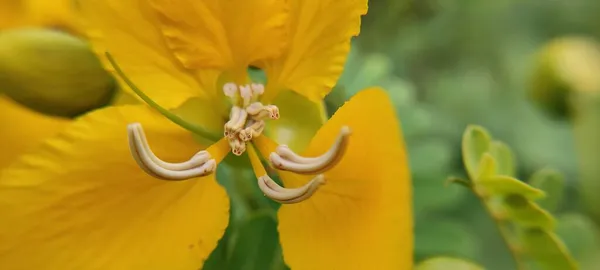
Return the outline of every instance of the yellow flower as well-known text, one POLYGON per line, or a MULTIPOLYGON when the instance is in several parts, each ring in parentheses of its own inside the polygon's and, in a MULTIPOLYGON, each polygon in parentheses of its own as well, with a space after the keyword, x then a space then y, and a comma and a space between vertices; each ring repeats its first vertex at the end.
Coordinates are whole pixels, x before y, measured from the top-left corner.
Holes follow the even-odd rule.
MULTIPOLYGON (((21 154, 33 149, 45 139, 59 132, 69 121, 61 118, 48 116, 32 111, 2 95, 0 90, 0 124, 4 127, 0 133, 0 148, 2 152, 0 156, 0 170, 12 162, 21 154)), ((75 16, 69 5, 70 0, 28 0, 24 1, 16 0, 0 0, 0 31, 18 27, 48 27, 64 29, 73 32, 78 32, 79 27, 75 20, 75 16)))
POLYGON ((214 173, 218 164, 231 152, 249 157, 257 177, 257 183, 266 196, 283 204, 278 213, 280 238, 286 263, 293 269, 412 269, 412 229, 410 179, 399 124, 386 94, 380 89, 367 89, 356 95, 323 124, 322 99, 334 85, 342 71, 352 36, 359 34, 360 18, 368 10, 366 1, 313 0, 267 1, 230 0, 180 1, 91 0, 81 2, 82 9, 101 32, 95 46, 108 49, 122 68, 114 67, 128 85, 135 84, 149 96, 139 93, 155 110, 143 105, 116 106, 93 112, 79 119, 60 135, 0 174, 0 264, 15 269, 198 269, 216 246, 228 223, 229 200, 225 191, 216 181, 214 173), (247 74, 248 66, 260 67, 268 77, 266 85, 251 80, 247 74), (262 163, 261 157, 276 169, 285 187, 271 180, 262 163))

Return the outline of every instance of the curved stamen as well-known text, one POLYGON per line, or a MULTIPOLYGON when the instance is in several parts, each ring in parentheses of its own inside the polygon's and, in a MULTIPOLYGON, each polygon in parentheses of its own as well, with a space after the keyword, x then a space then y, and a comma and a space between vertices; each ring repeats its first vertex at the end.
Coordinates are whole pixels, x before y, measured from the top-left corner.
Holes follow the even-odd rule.
POLYGON ((297 154, 286 146, 278 146, 275 152, 271 153, 270 160, 274 167, 281 170, 289 171, 300 174, 317 174, 322 173, 332 168, 341 160, 347 148, 349 140, 350 130, 348 127, 344 126, 341 130, 336 141, 328 151, 322 155, 317 157, 304 157, 297 154))
POLYGON ((166 162, 157 157, 150 148, 146 137, 142 127, 140 123, 134 123, 128 125, 128 130, 132 130, 130 134, 132 134, 137 137, 141 142, 141 146, 143 146, 145 151, 153 162, 162 167, 169 170, 179 171, 186 170, 199 166, 206 162, 211 158, 210 154, 206 151, 201 151, 196 154, 189 160, 184 162, 178 163, 172 163, 166 162))
POLYGON ((169 163, 161 160, 152 153, 143 134, 143 130, 136 128, 137 125, 128 125, 128 130, 130 149, 133 157, 141 168, 150 175, 160 179, 177 181, 197 177, 205 176, 215 171, 216 167, 216 161, 212 159, 199 163, 200 159, 205 159, 207 155, 210 159, 210 155, 207 151, 202 151, 198 154, 194 155, 190 160, 182 163, 169 163))
POLYGON ((272 180, 267 174, 263 176, 258 178, 258 183, 259 187, 264 194, 271 199, 278 202, 285 204, 297 203, 306 200, 311 197, 318 189, 321 185, 325 184, 325 179, 323 175, 319 175, 314 178, 309 182, 303 186, 298 188, 291 189, 282 187, 272 180))

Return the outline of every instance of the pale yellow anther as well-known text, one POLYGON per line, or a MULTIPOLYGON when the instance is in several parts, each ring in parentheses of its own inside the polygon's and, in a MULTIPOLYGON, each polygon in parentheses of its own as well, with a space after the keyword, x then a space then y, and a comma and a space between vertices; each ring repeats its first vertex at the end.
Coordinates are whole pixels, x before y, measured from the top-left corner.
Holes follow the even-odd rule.
POLYGON ((242 155, 246 150, 246 143, 241 140, 237 138, 234 138, 229 140, 229 143, 232 150, 232 153, 238 156, 242 155))
POLYGON ((322 155, 317 157, 302 157, 294 152, 286 146, 282 145, 276 148, 276 152, 271 153, 269 158, 275 168, 300 174, 318 174, 323 173, 332 168, 341 160, 347 148, 350 135, 350 129, 343 126, 338 137, 330 149, 322 155))
POLYGON ((225 83, 223 87, 223 91, 225 95, 231 98, 234 98, 238 91, 238 88, 236 84, 231 82, 229 83, 225 83))
POLYGON ((256 83, 252 83, 251 86, 252 92, 253 90, 253 95, 256 97, 262 95, 264 92, 264 85, 262 84, 256 83))
POLYGON ((261 135, 263 131, 265 126, 265 122, 261 120, 258 121, 250 120, 251 121, 249 125, 245 128, 239 132, 239 138, 243 141, 247 142, 251 140, 253 138, 257 137, 261 135))
POLYGON ((234 154, 241 155, 246 149, 246 143, 251 141, 254 138, 261 135, 265 127, 264 119, 277 119, 280 117, 278 108, 274 105, 264 105, 256 100, 264 93, 265 89, 264 85, 259 83, 254 83, 242 85, 238 85, 230 82, 223 85, 223 90, 227 96, 231 97, 233 106, 231 107, 229 119, 224 126, 224 135, 228 140, 234 154))
POLYGON ((259 102, 255 102, 246 107, 246 110, 251 118, 251 119, 260 120, 268 118, 275 120, 279 118, 280 116, 278 107, 274 105, 263 105, 263 104, 259 102))
POLYGON ((301 202, 306 200, 310 198, 318 189, 321 185, 325 184, 325 179, 323 175, 319 175, 314 178, 302 187, 296 188, 286 188, 282 187, 272 180, 267 174, 258 178, 258 183, 259 187, 264 194, 269 198, 275 201, 279 202, 283 204, 289 204, 301 202))
POLYGON ((128 125, 128 134, 130 149, 133 157, 138 164, 144 171, 150 175, 160 179, 176 181, 197 177, 205 176, 212 173, 216 170, 216 162, 207 151, 201 151, 194 155, 190 160, 179 163, 171 163, 163 161, 156 156, 151 150, 149 146, 141 125, 138 123, 128 125))
POLYGON ((249 105, 252 99, 253 95, 253 93, 250 85, 240 85, 239 87, 240 95, 242 98, 243 102, 243 106, 245 107, 249 105))
POLYGON ((239 131, 243 128, 246 122, 248 115, 246 111, 237 106, 233 106, 230 113, 230 120, 225 124, 224 129, 224 136, 228 138, 234 138, 239 131))
POLYGON ((274 120, 279 119, 280 115, 279 114, 279 110, 277 106, 273 105, 268 105, 264 107, 266 108, 265 109, 269 114, 269 118, 274 120))

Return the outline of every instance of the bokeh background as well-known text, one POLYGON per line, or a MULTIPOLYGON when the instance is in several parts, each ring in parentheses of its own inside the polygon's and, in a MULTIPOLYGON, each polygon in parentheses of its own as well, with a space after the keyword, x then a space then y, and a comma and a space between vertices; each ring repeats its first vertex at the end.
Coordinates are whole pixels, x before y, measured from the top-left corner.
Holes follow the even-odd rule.
MULTIPOLYGON (((456 257, 469 260, 492 270, 515 269, 515 265, 491 218, 475 195, 460 185, 445 185, 449 176, 466 177, 461 155, 461 137, 468 124, 484 126, 493 136, 511 146, 517 161, 517 177, 525 182, 540 169, 552 169, 565 181, 560 193, 562 199, 550 210, 559 223, 556 231, 582 269, 597 269, 600 264, 600 229, 600 168, 600 77, 600 53, 597 42, 600 38, 600 0, 371 0, 369 14, 364 17, 361 35, 356 38, 343 75, 335 89, 325 100, 331 113, 358 91, 369 86, 381 86, 389 92, 401 121, 409 155, 414 192, 415 242, 415 262, 438 256, 456 257)), ((252 177, 251 172, 233 170, 224 166, 219 168, 220 178, 232 196, 231 226, 206 265, 206 269, 285 269, 277 237, 275 216, 277 205, 265 199, 251 182, 234 180, 252 177)), ((8 40, 0 38, 0 90, 14 87, 14 81, 7 80, 14 68, 7 60, 19 52, 2 50, 13 46, 1 45, 8 40)), ((2 129, 14 126, 6 110, 0 107, 2 129)), ((0 11, 0 20, 7 20, 15 13, 0 11)), ((3 107, 16 105, 2 96, 3 107)), ((13 26, 1 24, 0 34, 13 26)), ((79 33, 73 28, 66 31, 75 36, 79 33)), ((21 121, 22 129, 31 128, 21 121)), ((31 69, 41 68, 32 63, 31 69)), ((69 80, 67 73, 62 79, 69 80)))

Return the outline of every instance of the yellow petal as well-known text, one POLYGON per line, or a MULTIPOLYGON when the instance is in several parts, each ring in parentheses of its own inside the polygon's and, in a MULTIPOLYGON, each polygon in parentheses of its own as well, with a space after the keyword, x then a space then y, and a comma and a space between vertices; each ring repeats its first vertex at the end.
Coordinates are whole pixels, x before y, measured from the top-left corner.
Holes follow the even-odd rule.
MULTIPOLYGON (((316 156, 326 151, 334 141, 342 126, 349 126, 352 133, 347 150, 341 162, 331 170, 325 173, 326 184, 319 189, 309 200, 296 204, 284 205, 279 209, 279 229, 284 258, 287 264, 294 269, 412 269, 413 245, 411 184, 404 143, 393 107, 384 91, 379 89, 368 89, 359 93, 341 108, 319 131, 304 156, 316 156)), ((283 172, 280 175, 286 187, 297 187, 306 183, 310 178, 283 172)))
POLYGON ((308 144, 319 128, 323 125, 326 120, 326 114, 324 105, 322 101, 318 102, 314 102, 307 99, 303 96, 291 91, 284 91, 274 100, 273 104, 277 105, 279 109, 281 117, 277 120, 268 122, 265 129, 265 134, 280 144, 285 144, 295 151, 301 151, 305 150, 308 144))
POLYGON ((189 68, 216 68, 223 69, 235 67, 245 70, 248 64, 255 61, 277 57, 284 48, 288 10, 288 2, 283 0, 264 0, 260 1, 234 0, 225 1, 219 0, 207 0, 203 1, 183 0, 178 1, 162 0, 154 0, 153 5, 159 13, 163 32, 169 46, 183 65, 189 68))
POLYGON ((50 28, 54 28, 62 30, 78 36, 84 35, 84 31, 81 19, 78 15, 74 0, 28 0, 26 1, 22 1, 25 6, 26 4, 26 12, 25 19, 28 25, 43 26, 50 28))
MULTIPOLYGON (((145 174, 136 164, 129 152, 126 125, 132 122, 141 122, 153 152, 168 162, 186 161, 199 149, 189 133, 143 106, 123 106, 108 108, 91 113, 77 120, 59 136, 47 142, 34 153, 27 156, 0 173, 0 265, 16 270, 43 269, 113 269, 117 270, 144 269, 198 269, 216 246, 228 223, 229 201, 224 189, 210 176, 177 182, 158 180, 145 174)), ((224 141, 212 146, 208 150, 217 161, 221 161, 227 151, 220 149, 228 144, 224 141)))
MULTIPOLYGON (((104 59, 104 52, 109 51, 127 76, 145 93, 164 107, 169 108, 175 107, 191 97, 206 94, 201 90, 205 88, 196 81, 194 75, 188 73, 173 56, 171 52, 167 47, 161 33, 157 27, 156 16, 147 2, 140 0, 90 0, 88 1, 79 1, 84 15, 89 21, 87 22, 90 28, 88 35, 96 51, 104 59)), ((104 60, 105 67, 109 70, 113 71, 112 67, 104 60)), ((129 90, 125 84, 121 83, 124 89, 129 90)))
POLYGON ((35 148, 44 140, 56 134, 66 126, 69 120, 60 118, 46 116, 28 109, 18 104, 6 97, 0 95, 0 126, 2 126, 0 133, 0 170, 12 162, 20 155, 35 148))
POLYGON ((4 29, 16 26, 22 24, 24 20, 25 8, 21 1, 7 0, 0 0, 0 29, 4 29))
POLYGON ((269 103, 276 96, 278 91, 282 89, 291 89, 315 101, 321 100, 334 86, 342 72, 350 47, 350 38, 359 34, 361 16, 367 13, 367 0, 349 0, 345 1, 333 0, 291 0, 291 39, 287 52, 284 56, 273 61, 269 61, 261 64, 265 70, 269 79, 269 84, 265 93, 264 100, 269 103))

